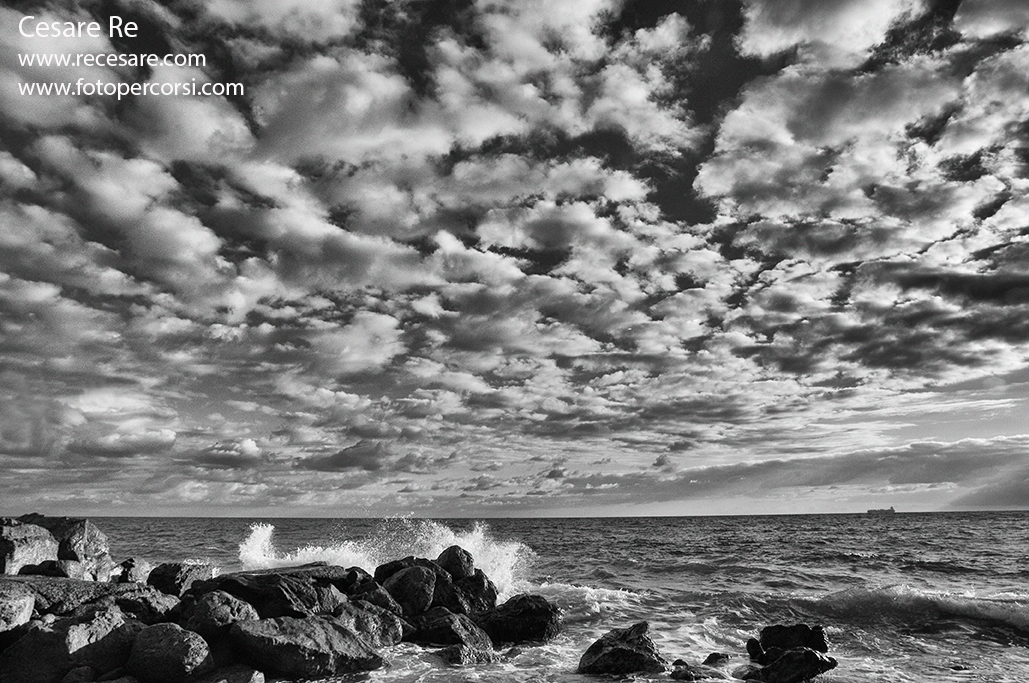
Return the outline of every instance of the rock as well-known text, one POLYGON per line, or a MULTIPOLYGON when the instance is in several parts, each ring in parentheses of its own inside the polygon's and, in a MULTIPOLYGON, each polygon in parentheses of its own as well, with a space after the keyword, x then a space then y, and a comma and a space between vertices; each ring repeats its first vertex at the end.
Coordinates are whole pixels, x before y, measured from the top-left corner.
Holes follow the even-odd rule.
POLYGON ((18 575, 33 575, 68 578, 91 581, 95 580, 95 575, 89 571, 84 563, 72 560, 47 560, 37 564, 24 566, 19 570, 18 575))
POLYGON ((498 662, 499 658, 496 652, 491 649, 488 650, 476 648, 465 645, 451 645, 439 651, 439 655, 445 664, 453 666, 460 666, 486 664, 498 662))
POLYGON ((513 597, 495 609, 475 616, 475 621, 490 637, 495 645, 507 643, 545 642, 556 636, 560 630, 559 609, 541 596, 522 594, 513 597))
POLYGON ((819 626, 811 627, 806 624, 801 623, 792 625, 774 625, 763 628, 760 633, 760 645, 766 650, 771 647, 777 647, 787 650, 798 648, 806 648, 824 653, 828 652, 828 643, 823 628, 819 626))
POLYGON ((436 561, 437 564, 450 574, 455 581, 472 575, 474 571, 474 560, 470 553, 459 546, 455 545, 444 550, 439 556, 436 561))
POLYGON ((39 576, 19 576, 15 577, 0 577, 0 592, 5 586, 17 585, 31 590, 35 595, 35 609, 39 614, 67 615, 85 605, 116 605, 126 614, 145 623, 153 623, 164 618, 178 602, 176 598, 163 594, 152 587, 138 584, 118 584, 39 576))
POLYGON ((234 666, 225 667, 194 680, 192 683, 265 683, 265 675, 260 671, 244 665, 232 665, 234 666))
POLYGON ((126 667, 130 673, 146 683, 181 683, 190 677, 201 674, 212 667, 212 659, 209 647, 205 640, 198 634, 171 623, 163 623, 149 626, 141 630, 134 641, 126 667))
POLYGON ((793 648, 785 651, 782 655, 766 666, 751 672, 746 676, 746 680, 758 680, 764 683, 800 683, 808 680, 817 675, 836 668, 837 660, 822 653, 806 648, 793 648))
POLYGON ((129 558, 122 562, 115 571, 116 579, 117 583, 128 583, 132 582, 145 584, 150 574, 154 568, 153 564, 144 560, 133 558, 129 558))
POLYGON ((589 647, 580 659, 577 672, 583 674, 612 674, 621 675, 640 672, 654 673, 664 671, 667 667, 667 662, 657 651, 656 646, 647 634, 650 625, 644 620, 624 629, 615 629, 603 636, 589 647))
POLYGON ((392 576, 396 573, 404 569, 418 565, 418 560, 413 556, 409 556, 404 558, 391 561, 377 567, 374 572, 373 579, 376 583, 382 585, 392 576))
POLYGON ((678 660, 673 664, 674 668, 670 675, 671 678, 675 680, 694 681, 712 678, 724 678, 720 671, 704 665, 699 666, 690 664, 678 660))
POLYGON ((110 679, 102 679, 108 683, 140 683, 139 679, 133 676, 126 675, 124 676, 119 676, 118 678, 110 679))
POLYGON ((207 593, 199 597, 191 607, 189 616, 184 625, 187 629, 196 632, 209 641, 227 634, 232 624, 240 621, 255 620, 259 618, 257 611, 248 603, 220 590, 207 593))
POLYGON ((455 615, 438 606, 414 620, 415 631, 407 638, 412 642, 427 645, 464 645, 481 650, 493 650, 493 643, 489 636, 466 615, 455 615))
POLYGON ((454 581, 454 587, 465 601, 468 615, 495 609, 498 595, 497 588, 481 569, 475 569, 471 575, 454 581))
POLYGON ((397 614, 370 604, 358 602, 352 603, 344 603, 333 613, 333 617, 352 631, 361 635, 371 647, 378 648, 389 647, 401 641, 410 628, 397 614))
POLYGON ((70 578, 85 578, 91 580, 107 581, 115 565, 109 554, 109 543, 105 534, 91 522, 85 519, 65 517, 49 517, 36 513, 20 516, 19 521, 44 527, 57 539, 59 546, 57 559, 81 563, 82 577, 67 573, 70 578))
POLYGON ((359 586, 353 594, 353 598, 357 601, 363 601, 374 605, 400 616, 404 613, 401 607, 386 590, 379 585, 373 582, 369 582, 359 586))
POLYGON ((252 605, 262 619, 282 617, 301 617, 331 613, 347 600, 336 586, 345 580, 347 571, 340 567, 332 567, 321 565, 306 565, 302 567, 242 572, 220 575, 211 579, 196 582, 186 595, 196 597, 215 590, 222 590, 252 605))
POLYGON ((134 681, 136 681, 135 677, 130 676, 126 670, 122 667, 117 668, 107 672, 97 678, 97 682, 103 682, 121 680, 128 678, 134 681))
POLYGON ((746 642, 746 647, 751 660, 761 665, 766 665, 778 659, 786 650, 780 647, 774 646, 770 646, 766 649, 762 647, 761 643, 756 639, 752 638, 746 642))
POLYGON ((342 578, 333 579, 332 583, 346 595, 351 596, 358 592, 366 585, 376 585, 372 576, 366 571, 359 567, 352 567, 347 569, 342 578))
POLYGON ((423 566, 410 566, 393 574, 383 583, 383 587, 396 601, 401 607, 405 616, 414 616, 425 612, 432 603, 436 580, 436 574, 430 569, 423 566))
POLYGON ((231 627, 230 637, 244 659, 258 668, 289 678, 315 677, 377 669, 385 663, 382 657, 360 636, 332 617, 314 616, 303 619, 287 617, 238 622, 231 627))
POLYGON ((705 666, 719 666, 727 663, 731 658, 731 654, 714 652, 708 655, 702 663, 705 666))
POLYGON ((0 654, 0 683, 57 683, 73 669, 87 666, 96 671, 108 671, 122 666, 127 660, 140 624, 127 618, 117 607, 107 606, 72 618, 58 619, 52 625, 30 628, 25 635, 0 654))
POLYGON ((14 583, 2 583, 0 587, 0 632, 10 631, 16 627, 28 623, 31 618, 35 602, 35 594, 27 587, 14 583))
POLYGON ((62 678, 60 683, 88 683, 95 680, 96 673, 92 667, 86 666, 82 666, 71 670, 62 678))
POLYGON ((191 587, 194 582, 214 578, 214 569, 209 564, 201 563, 188 563, 165 563, 157 566, 150 573, 147 579, 148 584, 169 595, 180 597, 191 587))
POLYGON ((59 544, 52 534, 43 527, 5 518, 0 521, 0 574, 15 575, 26 565, 35 565, 48 560, 57 561, 59 544))

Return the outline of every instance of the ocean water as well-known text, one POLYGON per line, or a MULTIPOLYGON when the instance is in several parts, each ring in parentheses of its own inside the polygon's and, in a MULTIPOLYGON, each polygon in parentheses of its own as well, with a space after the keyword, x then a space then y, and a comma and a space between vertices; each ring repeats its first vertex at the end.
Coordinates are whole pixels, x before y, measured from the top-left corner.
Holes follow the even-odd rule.
MULTIPOLYGON (((591 681, 573 672, 583 651, 605 631, 648 619, 652 636, 669 661, 679 658, 698 663, 713 651, 735 655, 726 672, 746 661, 744 643, 767 624, 802 621, 825 626, 839 668, 817 678, 825 683, 1024 682, 1029 680, 1029 512, 868 515, 812 515, 749 517, 464 520, 234 519, 111 518, 94 520, 108 534, 116 559, 133 556, 156 561, 195 559, 211 561, 224 571, 289 565, 318 560, 372 570, 381 562, 411 554, 432 558, 454 542, 466 548, 497 585, 503 599, 521 592, 540 593, 561 606, 564 632, 548 645, 527 648, 500 664, 462 669, 445 669, 431 653, 403 643, 387 654, 390 666, 357 678, 394 683, 453 681, 542 683, 591 681)), ((636 680, 670 680, 661 674, 637 676, 636 680)))

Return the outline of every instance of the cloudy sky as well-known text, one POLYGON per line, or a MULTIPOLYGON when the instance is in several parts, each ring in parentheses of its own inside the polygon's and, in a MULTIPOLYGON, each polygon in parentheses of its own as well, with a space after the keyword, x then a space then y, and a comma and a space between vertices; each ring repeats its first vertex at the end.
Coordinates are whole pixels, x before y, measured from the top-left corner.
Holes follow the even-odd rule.
POLYGON ((0 513, 469 516, 740 513, 1029 507, 1029 5, 1023 0, 229 0, 61 0, 7 3, 0 11, 0 513), (245 95, 229 97, 22 96, 20 82, 241 82, 245 95), (203 53, 206 67, 22 67, 17 55, 32 52, 203 53), (48 21, 136 20, 139 38, 24 38, 17 27, 26 14, 48 21))

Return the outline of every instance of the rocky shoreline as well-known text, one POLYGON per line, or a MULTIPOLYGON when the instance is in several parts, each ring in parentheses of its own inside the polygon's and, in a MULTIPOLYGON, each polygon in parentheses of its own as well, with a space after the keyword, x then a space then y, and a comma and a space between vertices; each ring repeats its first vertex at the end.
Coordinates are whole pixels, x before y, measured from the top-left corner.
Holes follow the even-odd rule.
MULTIPOLYGON (((434 559, 407 557, 382 564, 371 575, 363 569, 318 563, 286 568, 217 574, 211 566, 193 563, 166 563, 153 568, 138 560, 113 561, 105 534, 87 520, 34 514, 0 520, 0 683, 258 683, 268 680, 300 680, 375 670, 387 664, 383 652, 404 641, 432 649, 447 666, 478 666, 514 656, 523 647, 545 643, 559 634, 561 626, 559 609, 540 595, 517 595, 498 605, 496 587, 465 549, 452 545, 434 559)), ((836 666, 820 628, 801 625, 768 627, 747 645, 748 662, 716 652, 699 665, 677 660, 670 666, 647 635, 647 622, 609 632, 584 652, 577 671, 583 674, 667 673, 673 679, 733 678, 780 683, 798 683, 836 666)))

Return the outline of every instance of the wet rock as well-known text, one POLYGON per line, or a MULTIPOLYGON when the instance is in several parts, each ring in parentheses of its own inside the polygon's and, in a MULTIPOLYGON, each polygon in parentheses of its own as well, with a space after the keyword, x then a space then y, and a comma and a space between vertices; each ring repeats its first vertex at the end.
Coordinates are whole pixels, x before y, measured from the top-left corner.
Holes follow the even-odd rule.
POLYGON ((205 563, 175 563, 162 563, 151 571, 147 579, 147 584, 152 586, 164 593, 178 597, 182 596, 195 582, 213 578, 215 573, 213 567, 205 563))
POLYGON ((425 612, 432 604, 437 574, 430 569, 423 566, 410 566, 393 574, 382 584, 384 589, 391 595, 401 607, 405 616, 414 616, 425 612))
POLYGON ((144 560, 133 558, 129 558, 122 562, 115 570, 112 575, 113 579, 120 583, 141 583, 145 584, 150 574, 154 568, 153 564, 144 560))
POLYGON ((59 544, 52 534, 46 529, 37 525, 28 524, 15 520, 5 518, 0 521, 0 574, 15 575, 26 565, 36 565, 48 560, 57 561, 59 544))
POLYGON ((122 666, 128 658, 135 638, 141 627, 139 623, 129 619, 115 607, 103 607, 71 618, 57 619, 52 624, 28 629, 25 635, 0 654, 0 683, 57 683, 73 669, 87 666, 96 671, 108 671, 122 666))
POLYGON ((466 607, 466 613, 473 614, 494 609, 497 605, 498 592, 496 587, 481 569, 475 569, 471 575, 454 581, 454 588, 463 599, 466 607))
POLYGON ((49 530, 59 544, 57 559, 80 563, 78 570, 82 575, 68 573, 68 577, 102 581, 108 580, 115 566, 109 554, 109 543, 105 534, 91 522, 83 518, 53 517, 33 513, 17 518, 22 522, 39 526, 49 530))
POLYGON ((725 664, 731 659, 731 654, 714 652, 708 655, 702 663, 705 666, 719 666, 725 664))
POLYGON ((780 647, 774 646, 769 646, 766 650, 757 639, 752 638, 747 641, 746 647, 751 660, 761 665, 766 665, 778 659, 786 650, 780 647))
POLYGON ((194 680, 192 683, 265 683, 265 675, 260 671, 244 665, 234 665, 228 667, 222 668, 194 680))
POLYGON ((252 605, 224 591, 213 591, 200 596, 191 606, 188 617, 184 625, 188 630, 196 632, 208 640, 216 639, 227 634, 232 624, 241 621, 258 619, 259 615, 252 605))
POLYGON ((146 683, 181 683, 189 678, 203 673, 213 667, 211 652, 205 640, 198 634, 171 623, 151 625, 141 630, 135 639, 126 667, 130 673, 146 683))
POLYGON ((282 617, 300 617, 323 614, 330 614, 341 604, 346 602, 346 598, 335 585, 344 580, 347 571, 341 567, 332 567, 321 565, 306 565, 302 567, 241 572, 220 575, 211 579, 196 582, 186 595, 196 597, 215 590, 222 590, 252 605, 262 619, 282 617))
POLYGON ((145 623, 153 623, 164 618, 178 602, 176 598, 164 594, 152 587, 138 584, 118 584, 51 577, 29 576, 0 577, 0 591, 5 586, 16 584, 32 591, 35 595, 35 610, 42 615, 67 615, 84 606, 115 605, 128 615, 145 623))
POLYGON ((342 577, 336 578, 332 580, 333 584, 342 592, 348 596, 352 596, 368 585, 372 586, 376 585, 371 574, 359 567, 351 567, 346 570, 342 577))
POLYGON ((751 672, 745 676, 745 680, 757 680, 766 683, 800 683, 808 680, 820 674, 836 668, 837 662, 834 658, 807 648, 794 648, 783 652, 783 654, 766 666, 751 672))
POLYGON ((410 628, 397 614, 373 605, 359 602, 344 603, 333 614, 334 618, 352 631, 359 634, 374 648, 388 647, 400 642, 410 628))
POLYGON ((94 681, 96 676, 95 670, 89 666, 76 667, 70 671, 62 678, 60 683, 88 683, 94 681))
POLYGON ((608 674, 623 675, 633 673, 653 673, 665 671, 668 663, 657 651, 656 646, 647 634, 650 625, 644 620, 624 629, 615 629, 603 636, 589 647, 580 659, 577 671, 582 674, 608 674))
POLYGON ((476 648, 466 645, 451 645, 439 651, 439 655, 445 664, 453 666, 462 666, 488 664, 497 662, 499 658, 496 652, 490 648, 489 650, 476 648))
POLYGON ((231 626, 230 637, 245 660, 260 669, 289 678, 312 677, 371 670, 381 667, 385 661, 362 637, 332 617, 315 616, 304 619, 288 617, 239 622, 231 626))
POLYGON ((763 628, 760 633, 760 645, 766 650, 771 647, 777 647, 786 650, 797 648, 806 648, 824 653, 828 652, 828 642, 821 626, 810 627, 806 624, 799 623, 792 625, 774 625, 763 628))
POLYGON ((436 563, 451 575, 452 579, 456 581, 466 577, 472 576, 475 568, 473 558, 471 554, 459 546, 455 545, 444 550, 437 559, 436 563))
POLYGON ((28 623, 32 615, 35 602, 35 595, 28 587, 14 583, 0 584, 0 632, 7 632, 18 626, 28 623))
POLYGON ((522 594, 513 597, 493 610, 475 616, 475 621, 490 637, 495 645, 508 643, 547 642, 560 632, 560 622, 559 609, 541 596, 522 594))
POLYGON ((493 643, 489 636, 466 615, 456 615, 438 606, 414 620, 415 631, 407 638, 412 642, 427 645, 464 645, 481 650, 493 650, 493 643))
POLYGON ((373 582, 368 582, 358 587, 353 594, 354 601, 363 601, 374 605, 400 616, 404 613, 401 607, 386 590, 379 585, 373 582))
POLYGON ((669 676, 675 680, 694 681, 715 678, 723 678, 722 673, 717 670, 705 665, 694 665, 678 660, 673 664, 673 670, 669 676))

